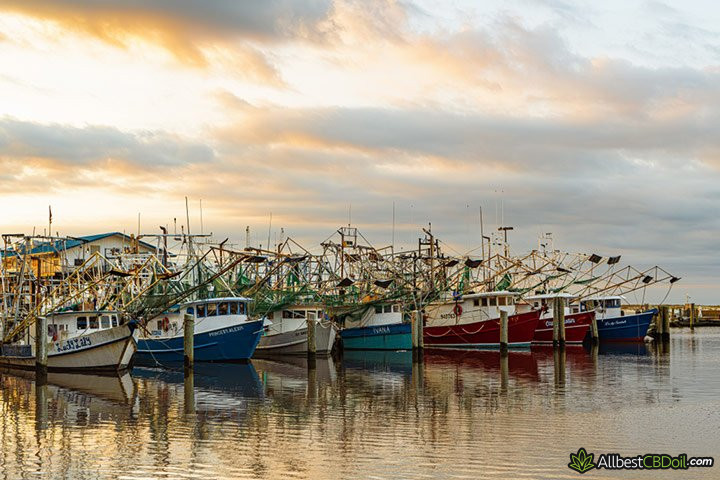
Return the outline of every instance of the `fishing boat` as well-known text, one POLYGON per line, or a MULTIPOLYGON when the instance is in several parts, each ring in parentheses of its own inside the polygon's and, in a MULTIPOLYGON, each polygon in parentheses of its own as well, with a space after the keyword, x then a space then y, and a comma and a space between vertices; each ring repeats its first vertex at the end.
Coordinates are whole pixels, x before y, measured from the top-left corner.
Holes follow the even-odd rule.
POLYGON ((575 296, 565 293, 551 293, 526 296, 524 305, 518 304, 519 311, 541 310, 540 320, 531 343, 541 344, 553 342, 553 299, 562 298, 565 304, 564 310, 565 344, 581 344, 588 333, 595 313, 591 311, 580 312, 580 306, 577 302, 573 303, 575 296))
POLYGON ((516 292, 496 291, 468 294, 457 298, 453 301, 434 302, 426 307, 423 339, 425 348, 442 347, 463 348, 500 347, 500 311, 508 312, 508 347, 529 347, 534 337, 540 316, 540 310, 518 313, 515 306, 516 292))
POLYGON ((345 326, 340 333, 344 349, 351 350, 403 350, 412 348, 411 325, 405 316, 401 305, 397 303, 379 304, 367 309, 358 321, 346 320, 345 326))
POLYGON ((248 305, 252 300, 244 297, 225 297, 189 302, 151 320, 144 326, 145 330, 138 340, 138 359, 144 363, 181 362, 184 357, 184 338, 183 323, 185 313, 194 317, 194 360, 204 362, 243 361, 251 358, 258 344, 263 331, 263 318, 251 318, 248 314, 248 305))
MULTIPOLYGON (((66 311, 53 313, 47 316, 48 328, 48 352, 47 369, 51 372, 116 372, 128 369, 132 364, 133 357, 137 349, 137 331, 135 322, 121 323, 120 313, 116 311, 66 311)), ((0 365, 17 368, 34 369, 36 360, 33 344, 3 345, 0 365)))
POLYGON ((263 334, 253 357, 261 357, 273 355, 289 355, 308 354, 308 322, 314 322, 315 342, 315 354, 326 355, 331 353, 336 337, 336 328, 329 319, 324 319, 322 307, 300 306, 291 306, 278 311, 268 313, 263 334))
POLYGON ((581 308, 585 311, 594 311, 598 330, 599 341, 643 341, 653 317, 657 314, 657 308, 633 314, 626 314, 622 309, 623 296, 598 296, 582 299, 581 308))

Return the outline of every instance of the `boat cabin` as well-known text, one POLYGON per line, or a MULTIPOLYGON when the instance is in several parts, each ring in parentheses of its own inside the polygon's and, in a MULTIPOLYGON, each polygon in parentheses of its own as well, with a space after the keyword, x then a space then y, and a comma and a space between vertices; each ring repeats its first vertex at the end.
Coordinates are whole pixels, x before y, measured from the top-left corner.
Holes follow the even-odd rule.
POLYGON ((594 309, 598 318, 612 318, 624 316, 624 312, 622 310, 622 303, 625 297, 619 296, 597 296, 583 299, 581 303, 581 311, 590 311, 594 309))
POLYGON ((147 326, 151 337, 164 336, 175 336, 182 333, 185 314, 193 315, 195 320, 195 331, 198 333, 228 326, 236 325, 238 321, 243 319, 247 320, 248 316, 249 304, 252 300, 245 297, 223 297, 193 301, 171 309, 166 314, 158 316, 150 320, 147 326))
POLYGON ((118 311, 109 311, 74 311, 56 312, 47 316, 48 330, 48 338, 54 341, 63 340, 116 327, 120 324, 121 319, 118 311))
POLYGON ((515 314, 516 310, 517 293, 508 291, 495 291, 466 294, 454 301, 448 299, 431 304, 425 309, 427 322, 433 326, 463 324, 495 319, 500 317, 500 312, 505 311, 510 315, 515 314))
POLYGON ((303 306, 297 306, 291 306, 279 311, 269 312, 266 317, 265 328, 266 334, 284 333, 294 331, 306 327, 308 321, 318 321, 323 319, 323 311, 321 307, 303 306))
POLYGON ((548 317, 552 317, 553 313, 554 298, 562 298, 565 303, 564 313, 567 315, 579 313, 581 310, 581 305, 576 300, 575 296, 568 293, 561 292, 559 293, 550 293, 529 295, 524 297, 525 303, 518 303, 518 313, 523 313, 544 308, 546 310, 543 316, 548 317))

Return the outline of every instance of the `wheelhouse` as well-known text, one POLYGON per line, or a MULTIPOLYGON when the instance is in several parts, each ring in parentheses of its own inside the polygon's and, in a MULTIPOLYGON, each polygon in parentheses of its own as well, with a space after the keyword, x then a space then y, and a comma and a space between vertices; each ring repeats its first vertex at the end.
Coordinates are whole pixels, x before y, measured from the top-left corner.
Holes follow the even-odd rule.
POLYGON ((116 311, 68 311, 64 312, 56 312, 48 315, 48 334, 49 338, 56 340, 72 338, 77 336, 117 327, 121 321, 120 313, 116 311))

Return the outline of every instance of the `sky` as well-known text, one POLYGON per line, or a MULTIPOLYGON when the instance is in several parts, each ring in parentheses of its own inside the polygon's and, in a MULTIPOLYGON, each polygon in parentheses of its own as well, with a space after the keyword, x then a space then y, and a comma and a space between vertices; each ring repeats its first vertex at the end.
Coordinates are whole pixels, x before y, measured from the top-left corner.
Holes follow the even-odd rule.
POLYGON ((68 235, 137 230, 159 232, 158 225, 185 224, 185 196, 189 199, 191 232, 199 231, 202 201, 202 231, 244 246, 246 225, 254 246, 288 236, 311 248, 350 221, 376 246, 411 248, 428 222, 452 253, 465 253, 479 246, 481 207, 486 231, 508 224, 513 253, 534 249, 539 233, 552 232, 556 249, 623 256, 623 261, 642 268, 659 265, 681 278, 667 300, 719 304, 720 155, 720 10, 714 2, 511 0, 498 1, 286 0, 0 0, 0 231, 10 233, 47 229, 48 205, 53 205, 53 230, 68 235))

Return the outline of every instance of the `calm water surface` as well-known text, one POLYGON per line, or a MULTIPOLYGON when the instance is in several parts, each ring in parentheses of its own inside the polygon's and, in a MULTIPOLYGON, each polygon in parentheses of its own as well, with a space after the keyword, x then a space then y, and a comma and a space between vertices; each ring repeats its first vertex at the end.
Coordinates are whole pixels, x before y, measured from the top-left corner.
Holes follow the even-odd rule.
MULTIPOLYGON (((1 478, 135 479, 296 478, 304 479, 389 478, 577 478, 581 476, 568 469, 569 455, 581 446, 594 453, 618 452, 626 456, 648 453, 662 453, 720 457, 720 330, 699 330, 694 334, 678 331, 666 347, 636 345, 598 349, 568 348, 564 355, 547 350, 511 352, 505 360, 496 352, 427 352, 419 364, 406 352, 349 352, 335 360, 317 360, 315 369, 308 369, 305 360, 259 361, 244 365, 197 365, 190 389, 180 371, 136 367, 132 373, 121 378, 50 374, 47 385, 37 387, 31 375, 14 372, 0 374, 1 478)), ((720 467, 682 471, 589 471, 582 478, 720 478, 720 467)))

